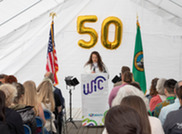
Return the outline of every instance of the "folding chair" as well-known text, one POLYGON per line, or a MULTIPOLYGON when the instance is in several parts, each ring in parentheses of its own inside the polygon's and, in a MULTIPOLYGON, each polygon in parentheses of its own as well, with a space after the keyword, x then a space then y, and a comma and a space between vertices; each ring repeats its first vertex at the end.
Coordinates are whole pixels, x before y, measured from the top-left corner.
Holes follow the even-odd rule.
POLYGON ((62 134, 67 134, 68 130, 67 132, 67 124, 66 120, 67 122, 66 112, 66 108, 64 108, 63 110, 62 108, 63 115, 62 119, 63 117, 62 124, 62 134))
POLYGON ((41 132, 39 133, 44 134, 43 125, 43 120, 38 116, 35 117, 36 120, 37 128, 41 128, 41 132))
POLYGON ((52 134, 52 119, 51 112, 49 110, 45 109, 43 110, 44 112, 45 119, 50 121, 50 130, 52 134))
POLYGON ((31 129, 28 125, 24 124, 23 125, 25 134, 32 134, 31 129))

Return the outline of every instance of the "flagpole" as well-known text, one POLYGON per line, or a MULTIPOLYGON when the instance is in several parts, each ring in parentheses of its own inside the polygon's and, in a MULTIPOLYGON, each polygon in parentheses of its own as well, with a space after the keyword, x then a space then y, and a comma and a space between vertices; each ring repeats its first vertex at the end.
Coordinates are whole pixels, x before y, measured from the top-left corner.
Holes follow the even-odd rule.
POLYGON ((139 16, 138 18, 138 12, 136 17, 137 21, 137 24, 140 28, 140 25, 138 20, 139 16))
POLYGON ((140 85, 143 92, 146 93, 146 79, 145 77, 144 62, 143 52, 142 41, 140 29, 140 25, 138 19, 138 13, 136 18, 137 20, 136 25, 137 23, 137 29, 135 43, 134 53, 133 62, 133 69, 132 69, 134 80, 138 82, 140 85))
POLYGON ((54 35, 53 26, 52 26, 54 23, 54 18, 56 15, 56 13, 55 12, 51 12, 50 15, 50 17, 52 17, 51 30, 52 39, 53 49, 54 51, 54 35))
POLYGON ((50 17, 52 17, 51 30, 51 34, 53 38, 52 41, 53 39, 52 44, 53 42, 53 48, 54 50, 54 34, 53 36, 54 33, 52 25, 54 24, 54 18, 56 15, 56 13, 55 12, 51 12, 50 15, 50 17))
MULTIPOLYGON (((54 42, 55 44, 54 39, 54 26, 53 28, 54 22, 54 18, 56 15, 56 13, 55 12, 51 12, 49 16, 52 17, 51 29, 52 43, 53 50, 54 52, 55 51, 54 44, 55 46, 54 42)), ((55 53, 53 52, 54 63, 55 65, 55 53)), ((57 73, 56 69, 57 69, 59 68, 55 68, 55 73, 57 73)), ((55 82, 54 86, 57 85, 55 82)), ((55 76, 56 78, 57 80, 57 75, 55 76)))
POLYGON ((136 16, 137 22, 138 20, 138 12, 136 16))

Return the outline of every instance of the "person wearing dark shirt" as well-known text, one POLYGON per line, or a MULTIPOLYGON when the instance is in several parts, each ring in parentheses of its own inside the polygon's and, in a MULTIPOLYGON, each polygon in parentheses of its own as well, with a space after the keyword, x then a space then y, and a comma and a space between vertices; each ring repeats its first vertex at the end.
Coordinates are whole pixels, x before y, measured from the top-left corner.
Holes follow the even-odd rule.
POLYGON ((182 113, 182 87, 181 85, 178 91, 178 96, 180 103, 181 106, 180 106, 179 110, 173 111, 168 114, 164 123, 163 129, 164 127, 165 134, 182 134, 182 115, 181 117, 182 113))
POLYGON ((65 106, 64 103, 65 105, 65 100, 63 96, 62 97, 62 93, 60 89, 54 86, 54 94, 57 94, 60 100, 62 109, 66 108, 65 107, 65 106))
POLYGON ((8 108, 5 108, 5 113, 6 121, 10 129, 10 133, 13 134, 24 134, 23 122, 21 117, 20 114, 13 110, 8 108))
POLYGON ((62 111, 58 111, 59 109, 57 108, 61 107, 61 101, 58 94, 56 92, 55 94, 55 89, 53 93, 54 93, 55 107, 55 112, 54 112, 56 120, 59 113, 60 112, 62 111))
MULTIPOLYGON (((0 114, 1 112, 0 118, 1 120, 7 123, 10 133, 11 134, 24 134, 23 122, 21 117, 20 114, 13 110, 8 108, 12 103, 12 100, 13 102, 15 95, 16 97, 16 88, 13 86, 9 84, 4 84, 0 86, 0 97, 1 101, 0 99, 1 104, 0 104, 2 109, 0 109, 1 110, 0 114), (3 98, 4 95, 4 99, 3 98), (4 101, 4 104, 3 102, 4 101)), ((0 133, 2 134, 2 132, 0 133)), ((6 134, 8 134, 7 132, 6 134)))

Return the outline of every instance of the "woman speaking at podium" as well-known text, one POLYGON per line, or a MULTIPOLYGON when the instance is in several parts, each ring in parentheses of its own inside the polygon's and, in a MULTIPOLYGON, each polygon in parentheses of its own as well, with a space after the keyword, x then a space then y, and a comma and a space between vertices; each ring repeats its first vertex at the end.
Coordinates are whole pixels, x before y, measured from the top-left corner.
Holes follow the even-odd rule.
POLYGON ((100 55, 97 51, 93 51, 90 55, 90 57, 86 64, 85 63, 84 69, 84 73, 108 73, 108 71, 105 65, 102 60, 101 56, 100 55))

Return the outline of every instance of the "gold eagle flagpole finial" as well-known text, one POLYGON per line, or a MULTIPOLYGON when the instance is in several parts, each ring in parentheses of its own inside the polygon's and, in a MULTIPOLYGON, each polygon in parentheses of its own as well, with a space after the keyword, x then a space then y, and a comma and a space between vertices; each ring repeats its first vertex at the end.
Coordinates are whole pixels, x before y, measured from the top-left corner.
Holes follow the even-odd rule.
POLYGON ((137 25, 140 27, 139 20, 138 21, 139 16, 138 18, 138 12, 136 17, 137 21, 137 25))
POLYGON ((55 15, 56 17, 56 13, 54 12, 52 12, 51 11, 50 16, 52 16, 52 20, 53 22, 55 15))

